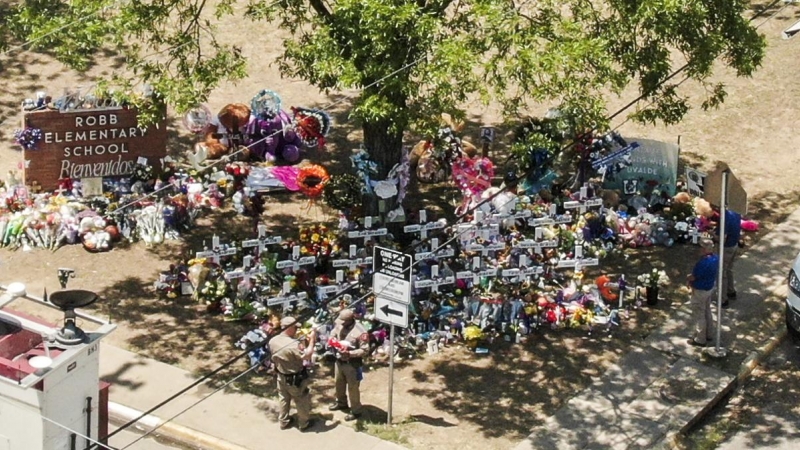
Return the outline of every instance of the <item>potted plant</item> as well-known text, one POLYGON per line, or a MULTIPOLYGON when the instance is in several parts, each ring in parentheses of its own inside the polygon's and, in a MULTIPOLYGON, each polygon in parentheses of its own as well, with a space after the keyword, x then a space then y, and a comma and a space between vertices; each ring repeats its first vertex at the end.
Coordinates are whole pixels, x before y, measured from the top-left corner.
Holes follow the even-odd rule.
POLYGON ((653 269, 651 272, 640 275, 637 278, 640 283, 646 287, 646 297, 648 305, 653 306, 657 304, 660 287, 669 283, 669 278, 663 270, 653 269))

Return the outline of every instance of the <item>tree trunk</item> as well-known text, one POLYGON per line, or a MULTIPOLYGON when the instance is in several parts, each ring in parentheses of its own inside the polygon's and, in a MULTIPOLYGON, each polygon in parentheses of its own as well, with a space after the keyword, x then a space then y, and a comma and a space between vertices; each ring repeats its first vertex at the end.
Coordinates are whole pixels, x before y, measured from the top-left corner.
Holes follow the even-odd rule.
MULTIPOLYGON (((403 137, 403 132, 404 126, 400 126, 396 121, 386 120, 371 122, 364 122, 362 127, 364 135, 364 146, 369 153, 372 160, 378 164, 379 174, 374 177, 375 180, 382 180, 386 179, 389 172, 400 161, 402 153, 403 137)), ((374 216, 379 215, 378 204, 379 199, 375 196, 371 196, 371 201, 364 203, 365 214, 374 216)), ((386 208, 392 208, 394 204, 387 204, 386 208)))

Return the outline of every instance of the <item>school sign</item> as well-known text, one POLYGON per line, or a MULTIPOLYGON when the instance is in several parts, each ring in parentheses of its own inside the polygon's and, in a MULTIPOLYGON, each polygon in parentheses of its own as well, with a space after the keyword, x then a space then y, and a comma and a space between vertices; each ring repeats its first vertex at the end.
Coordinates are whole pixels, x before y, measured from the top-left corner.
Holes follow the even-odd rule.
POLYGON ((24 118, 26 127, 40 129, 42 137, 34 149, 24 151, 25 166, 24 173, 25 184, 31 185, 36 181, 45 191, 58 188, 58 180, 66 178, 74 179, 124 176, 131 175, 139 157, 147 158, 149 163, 158 167, 155 163, 166 155, 167 128, 164 120, 145 129, 138 127, 136 110, 127 108, 101 108, 61 112, 56 110, 26 112, 24 118))

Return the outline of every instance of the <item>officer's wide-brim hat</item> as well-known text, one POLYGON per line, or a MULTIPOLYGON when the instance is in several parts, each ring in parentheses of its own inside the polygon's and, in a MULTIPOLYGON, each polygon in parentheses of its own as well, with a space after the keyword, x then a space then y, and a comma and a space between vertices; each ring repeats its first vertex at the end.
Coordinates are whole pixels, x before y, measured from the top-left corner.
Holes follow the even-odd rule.
POLYGON ((299 325, 294 317, 288 316, 281 319, 280 324, 281 328, 286 328, 292 326, 299 325))
POLYGON ((343 309, 339 314, 336 321, 337 323, 342 324, 352 320, 354 320, 354 312, 350 309, 343 309))

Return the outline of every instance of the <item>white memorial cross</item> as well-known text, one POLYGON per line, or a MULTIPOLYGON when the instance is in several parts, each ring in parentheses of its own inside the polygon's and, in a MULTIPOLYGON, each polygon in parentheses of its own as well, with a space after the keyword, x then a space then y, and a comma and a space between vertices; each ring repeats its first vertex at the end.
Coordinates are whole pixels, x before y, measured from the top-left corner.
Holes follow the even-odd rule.
POLYGON ((699 231, 697 227, 691 227, 691 229, 689 232, 689 236, 691 236, 692 242, 694 244, 698 244, 700 238, 702 237, 703 233, 699 231))
POLYGON ((268 237, 266 231, 266 226, 263 224, 258 224, 258 237, 254 239, 246 240, 242 242, 242 248, 249 248, 258 247, 259 252, 259 256, 266 251, 268 245, 280 244, 282 241, 282 237, 276 236, 268 237))
POLYGON ((498 271, 496 267, 488 268, 482 268, 482 257, 478 256, 474 256, 472 261, 471 270, 466 270, 457 272, 456 279, 472 279, 474 284, 480 283, 480 277, 484 276, 489 277, 495 277, 498 275, 498 271))
POLYGON ((364 238, 365 245, 373 237, 379 236, 383 236, 388 234, 388 229, 384 227, 385 228, 372 229, 373 217, 367 215, 364 219, 364 230, 358 230, 348 231, 347 236, 349 238, 364 238))
POLYGON ((521 254, 519 257, 519 263, 517 268, 506 269, 501 272, 502 277, 507 278, 511 278, 516 277, 516 282, 520 282, 533 275, 541 275, 544 271, 543 267, 539 266, 528 266, 529 260, 526 254, 521 254))
POLYGON ((349 245, 349 259, 340 259, 331 261, 334 268, 343 267, 347 267, 351 270, 355 270, 355 267, 365 265, 369 265, 373 264, 373 257, 369 256, 370 257, 358 258, 356 257, 357 253, 357 245, 349 245))
POLYGON ((494 252, 504 250, 506 246, 505 242, 486 242, 485 244, 477 243, 471 243, 466 246, 465 250, 472 252, 480 252, 484 256, 488 256, 488 252, 492 251, 494 252))
POLYGON ((251 278, 255 277, 257 275, 266 273, 266 267, 260 264, 254 267, 252 264, 252 256, 248 255, 243 258, 243 267, 234 271, 224 273, 227 280, 239 279, 241 278, 249 283, 251 278))
POLYGON ((558 261, 557 268, 574 268, 575 270, 579 270, 584 267, 593 266, 599 265, 599 258, 583 258, 583 247, 579 242, 575 247, 574 255, 574 259, 564 259, 558 261))
POLYGON ((314 264, 316 261, 316 256, 310 256, 300 257, 300 246, 294 246, 292 253, 292 258, 289 260, 280 261, 276 263, 276 269, 292 268, 293 271, 297 271, 301 266, 314 264))
POLYGON ((441 277, 439 274, 439 266, 434 264, 431 268, 431 278, 424 280, 414 280, 414 287, 419 289, 431 287, 432 292, 438 292, 438 286, 453 284, 455 283, 455 276, 449 275, 451 276, 441 277))
POLYGON ((269 298, 267 301, 267 306, 283 305, 283 309, 289 308, 291 303, 296 301, 303 300, 307 298, 307 293, 303 292, 298 293, 290 295, 291 290, 291 286, 289 281, 284 281, 281 293, 277 297, 269 298))
POLYGON ((196 253, 196 258, 205 258, 209 259, 219 266, 220 257, 233 255, 237 253, 237 248, 226 244, 221 246, 218 235, 214 235, 212 238, 212 248, 196 253))
POLYGON ((602 206, 603 202, 601 198, 595 198, 589 199, 587 198, 588 192, 588 186, 584 186, 580 188, 579 196, 579 200, 575 201, 569 201, 564 203, 564 209, 579 209, 579 212, 582 214, 586 212, 587 208, 598 207, 602 206))
POLYGON ((446 221, 442 220, 433 222, 427 222, 427 214, 425 209, 419 211, 419 224, 406 225, 403 229, 404 233, 420 233, 420 239, 426 239, 429 231, 446 228, 446 221))
POLYGON ((451 257, 455 255, 455 250, 449 246, 440 250, 438 238, 430 238, 430 251, 424 250, 420 252, 415 253, 414 259, 417 261, 422 260, 431 259, 435 259, 451 257))

